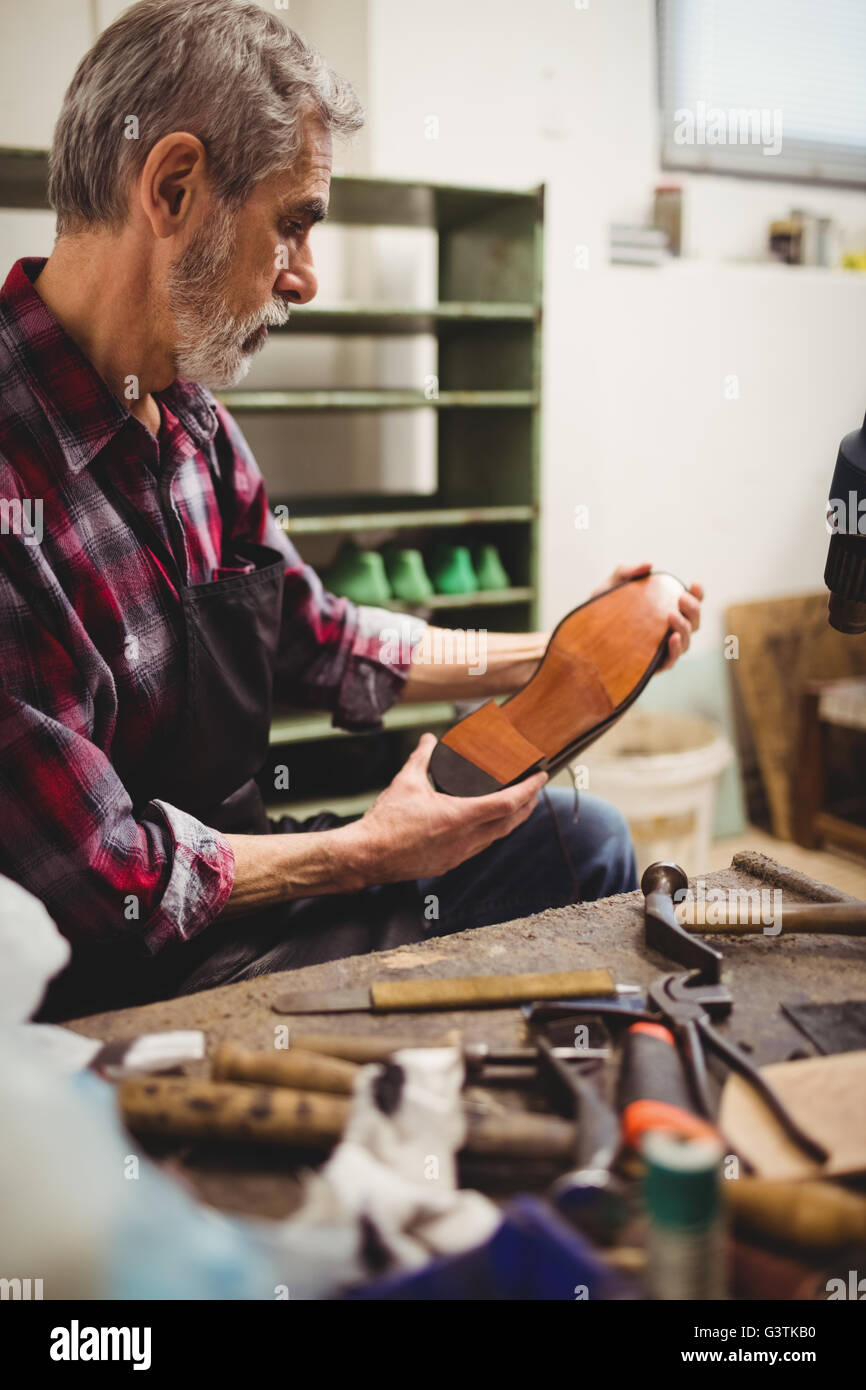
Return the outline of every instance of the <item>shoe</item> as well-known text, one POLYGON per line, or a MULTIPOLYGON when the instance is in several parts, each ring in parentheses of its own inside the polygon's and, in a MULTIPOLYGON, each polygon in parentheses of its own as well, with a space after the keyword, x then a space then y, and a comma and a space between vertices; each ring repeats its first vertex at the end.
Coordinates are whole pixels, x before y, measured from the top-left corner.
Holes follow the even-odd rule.
POLYGON ((469 550, 466 546, 439 543, 436 548, 430 574, 437 593, 456 595, 475 592, 480 588, 473 568, 469 550))
POLYGON ((392 597, 391 588, 388 581, 382 556, 376 551, 361 551, 354 541, 345 541, 334 563, 323 581, 330 592, 338 596, 345 596, 355 603, 379 606, 388 602, 392 597))
POLYGON ((500 704, 492 699, 450 727, 434 748, 427 771, 437 791, 460 796, 482 795, 519 782, 539 770, 554 774, 612 725, 636 699, 664 658, 669 634, 668 614, 676 609, 684 587, 673 575, 657 572, 625 582, 589 600, 564 617, 554 631, 539 666, 527 684, 500 704))
POLYGON ((510 579, 503 566, 497 547, 491 543, 478 546, 473 556, 473 562, 480 591, 505 589, 510 587, 510 579))
POLYGON ((421 553, 418 549, 401 549, 389 547, 384 552, 386 572, 395 598, 418 604, 422 603, 434 593, 434 588, 426 571, 421 553))

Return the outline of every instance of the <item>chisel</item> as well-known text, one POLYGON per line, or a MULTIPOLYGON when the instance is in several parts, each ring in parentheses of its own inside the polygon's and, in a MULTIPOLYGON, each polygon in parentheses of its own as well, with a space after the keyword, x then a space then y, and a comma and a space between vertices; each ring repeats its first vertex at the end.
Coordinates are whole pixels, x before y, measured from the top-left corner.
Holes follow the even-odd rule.
POLYGON ((610 970, 602 968, 553 973, 442 979, 424 978, 374 981, 370 986, 356 989, 324 991, 294 991, 279 995, 272 1005, 273 1011, 283 1014, 304 1014, 308 1013, 418 1011, 506 1006, 539 999, 578 998, 597 996, 608 998, 617 996, 617 988, 610 970))

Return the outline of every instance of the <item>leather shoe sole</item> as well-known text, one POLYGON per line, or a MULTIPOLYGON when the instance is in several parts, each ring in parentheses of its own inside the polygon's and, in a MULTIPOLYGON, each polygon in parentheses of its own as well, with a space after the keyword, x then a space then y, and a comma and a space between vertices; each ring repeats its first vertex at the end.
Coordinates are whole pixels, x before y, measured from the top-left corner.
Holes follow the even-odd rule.
POLYGON ((686 587, 671 574, 656 572, 623 583, 592 598, 565 616, 554 631, 537 670, 524 686, 500 704, 492 699, 454 724, 438 741, 427 770, 437 791, 459 796, 483 795, 510 786, 541 770, 553 775, 610 727, 633 704, 665 657, 670 628, 668 618, 686 587))

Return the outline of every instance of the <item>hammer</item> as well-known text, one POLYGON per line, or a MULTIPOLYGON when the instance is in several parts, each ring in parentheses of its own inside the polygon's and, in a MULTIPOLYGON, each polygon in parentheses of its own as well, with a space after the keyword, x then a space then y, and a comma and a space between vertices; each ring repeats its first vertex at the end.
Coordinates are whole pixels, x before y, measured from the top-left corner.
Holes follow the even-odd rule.
POLYGON ((723 956, 716 949, 684 929, 677 921, 674 906, 675 900, 683 898, 688 886, 688 876, 677 863, 660 861, 650 865, 643 874, 640 885, 645 897, 645 937, 647 945, 669 959, 698 972, 696 981, 708 984, 720 984, 723 956))

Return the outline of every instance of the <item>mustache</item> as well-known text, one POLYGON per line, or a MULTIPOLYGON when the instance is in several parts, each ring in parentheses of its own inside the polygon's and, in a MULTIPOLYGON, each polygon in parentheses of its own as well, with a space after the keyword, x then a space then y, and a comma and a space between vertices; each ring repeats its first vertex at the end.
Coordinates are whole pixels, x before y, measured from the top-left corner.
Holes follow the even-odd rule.
POLYGON ((291 313, 290 307, 282 298, 274 298, 269 304, 241 324, 240 327, 245 337, 262 327, 281 327, 288 323, 291 313))

